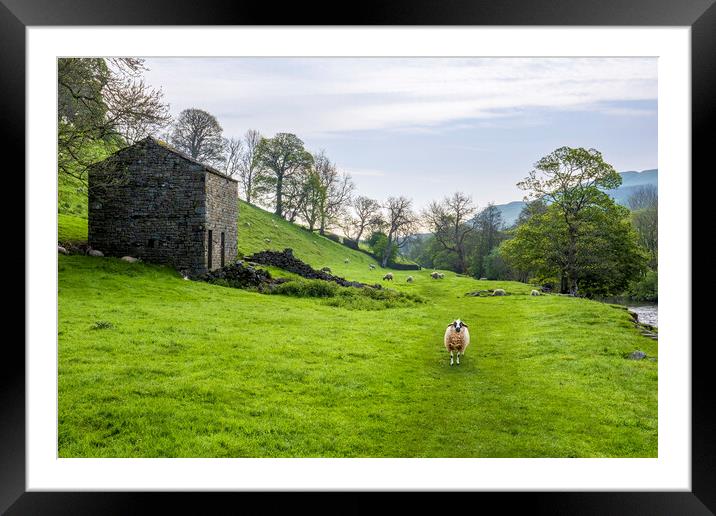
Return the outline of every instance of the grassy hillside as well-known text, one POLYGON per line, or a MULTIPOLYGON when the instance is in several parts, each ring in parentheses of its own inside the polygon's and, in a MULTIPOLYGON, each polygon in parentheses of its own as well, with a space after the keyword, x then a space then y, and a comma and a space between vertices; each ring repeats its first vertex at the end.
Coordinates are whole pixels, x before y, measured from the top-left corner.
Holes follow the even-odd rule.
MULTIPOLYGON (((330 267, 334 274, 359 280, 366 279, 365 273, 369 271, 369 265, 378 263, 366 254, 351 249, 322 236, 304 229, 262 209, 240 201, 239 206, 238 239, 239 257, 267 249, 280 251, 287 247, 293 249, 294 255, 316 268, 330 267), (344 263, 347 258, 350 263, 344 263)), ((383 277, 377 269, 368 277, 377 278, 383 277)))
MULTIPOLYGON (((530 286, 521 283, 480 281, 447 272, 444 280, 432 280, 428 271, 394 271, 395 281, 384 285, 421 296, 426 302, 398 308, 369 311, 331 305, 321 299, 262 294, 184 280, 170 268, 106 258, 59 255, 59 281, 59 457, 657 457, 657 362, 625 360, 625 354, 639 349, 656 358, 657 343, 639 334, 626 311, 597 302, 559 296, 529 297, 530 286), (473 340, 459 366, 451 366, 443 345, 444 327, 457 316, 468 323, 473 340), (510 295, 503 297, 465 297, 464 293, 485 288, 505 288, 510 295)), ((327 266, 348 279, 377 283, 386 271, 368 269, 371 258, 242 203, 239 216, 239 255, 266 249, 294 248, 295 254, 315 267, 327 266)), ((60 234, 81 234, 81 218, 60 217, 60 234)))

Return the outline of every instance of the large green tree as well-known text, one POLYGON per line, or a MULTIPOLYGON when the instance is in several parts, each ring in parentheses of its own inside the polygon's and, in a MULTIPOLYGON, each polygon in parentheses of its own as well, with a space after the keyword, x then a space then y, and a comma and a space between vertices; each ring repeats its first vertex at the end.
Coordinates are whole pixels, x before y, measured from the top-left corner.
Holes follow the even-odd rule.
POLYGON ((536 214, 514 229, 514 237, 500 245, 500 253, 512 268, 518 271, 528 271, 540 280, 565 278, 569 269, 580 294, 586 296, 604 296, 622 293, 632 280, 640 276, 646 268, 647 255, 638 242, 638 237, 631 224, 628 210, 605 197, 581 210, 578 230, 572 247, 573 235, 560 207, 555 204, 549 205, 544 212, 536 214))
POLYGON ((527 192, 527 198, 532 200, 541 199, 550 205, 550 213, 557 217, 564 230, 553 247, 561 255, 560 278, 560 291, 577 295, 579 287, 580 271, 578 262, 579 242, 585 232, 585 217, 593 207, 604 206, 614 202, 601 190, 616 189, 621 183, 621 178, 612 166, 603 160, 602 154, 594 149, 561 147, 539 160, 524 181, 517 183, 519 187, 527 192))
MULTIPOLYGON (((284 208, 284 192, 285 184, 303 173, 313 165, 313 156, 305 150, 303 141, 293 134, 289 133, 278 133, 272 138, 261 138, 256 150, 256 158, 261 170, 261 183, 269 186, 274 192, 274 211, 278 216, 287 217, 284 208)), ((296 184, 295 192, 298 197, 301 190, 300 185, 296 184)), ((298 211, 299 206, 294 206, 294 213, 298 211)))

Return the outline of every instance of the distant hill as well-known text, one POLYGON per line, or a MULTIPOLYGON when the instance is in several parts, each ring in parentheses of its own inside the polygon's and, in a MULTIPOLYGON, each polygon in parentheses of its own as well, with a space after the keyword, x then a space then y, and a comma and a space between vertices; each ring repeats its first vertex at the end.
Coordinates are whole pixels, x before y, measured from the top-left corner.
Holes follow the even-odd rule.
MULTIPOLYGON (((629 171, 621 172, 622 180, 622 184, 619 188, 605 191, 619 204, 626 205, 629 197, 639 188, 646 185, 655 185, 658 189, 658 169, 650 169, 639 172, 637 171, 629 171)), ((520 212, 525 205, 524 201, 513 201, 505 204, 495 206, 500 210, 505 225, 509 226, 515 223, 520 212)))

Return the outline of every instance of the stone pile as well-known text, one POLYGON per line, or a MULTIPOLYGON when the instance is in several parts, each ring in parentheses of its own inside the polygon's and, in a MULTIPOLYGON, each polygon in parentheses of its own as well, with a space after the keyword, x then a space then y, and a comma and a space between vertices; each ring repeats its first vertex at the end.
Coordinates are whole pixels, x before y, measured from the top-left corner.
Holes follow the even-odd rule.
MULTIPOLYGON (((308 279, 316 279, 334 282, 342 286, 363 288, 369 285, 358 282, 350 281, 321 270, 315 270, 309 265, 294 256, 291 248, 287 248, 280 252, 265 250, 246 257, 246 259, 263 265, 274 266, 299 275, 308 279)), ((377 289, 383 288, 378 284, 370 286, 377 289)))
POLYGON ((241 261, 237 261, 224 267, 210 271, 199 276, 195 279, 211 283, 218 282, 226 282, 229 286, 237 288, 256 287, 262 287, 271 284, 277 284, 286 280, 272 278, 269 272, 261 269, 258 269, 241 261))

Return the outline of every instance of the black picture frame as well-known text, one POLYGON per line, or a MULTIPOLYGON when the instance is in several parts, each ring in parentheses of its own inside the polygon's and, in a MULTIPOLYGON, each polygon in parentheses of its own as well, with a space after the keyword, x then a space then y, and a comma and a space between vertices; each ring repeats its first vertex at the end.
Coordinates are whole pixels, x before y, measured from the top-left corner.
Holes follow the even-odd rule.
MULTIPOLYGON (((364 25, 637 26, 691 26, 692 118, 692 172, 692 181, 714 167, 710 151, 716 141, 713 116, 716 111, 716 5, 713 0, 477 0, 455 0, 438 3, 425 0, 364 1, 352 8, 336 3, 331 5, 294 3, 277 9, 270 3, 240 3, 235 1, 145 0, 100 1, 94 0, 0 0, 0 128, 4 150, 19 159, 14 170, 25 170, 24 153, 16 151, 25 148, 25 29, 29 26, 100 25, 364 25)), ((244 508, 261 494, 249 493, 129 493, 25 492, 25 350, 18 340, 6 338, 0 368, 0 510, 12 514, 130 514, 149 511, 152 503, 160 502, 167 513, 172 505, 182 512, 212 513, 241 496, 244 508)), ((470 493, 470 504, 497 503, 502 511, 526 506, 533 513, 558 514, 713 514, 716 510, 716 429, 709 357, 713 341, 707 339, 692 342, 692 490, 688 492, 580 492, 470 493)), ((341 501, 347 510, 372 509, 370 502, 349 494, 350 502, 341 501)), ((694 255, 692 247, 692 270, 698 270, 705 257, 694 255)), ((425 493, 411 493, 411 500, 422 505, 425 493)), ((692 321, 705 308, 696 308, 691 297, 692 321)), ((271 495, 272 509, 286 497, 271 495)), ((17 245, 17 253, 24 253, 24 246, 17 245)), ((306 492, 291 498, 305 499, 306 492)))

